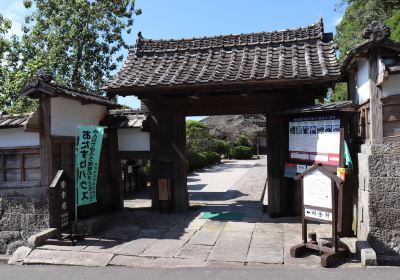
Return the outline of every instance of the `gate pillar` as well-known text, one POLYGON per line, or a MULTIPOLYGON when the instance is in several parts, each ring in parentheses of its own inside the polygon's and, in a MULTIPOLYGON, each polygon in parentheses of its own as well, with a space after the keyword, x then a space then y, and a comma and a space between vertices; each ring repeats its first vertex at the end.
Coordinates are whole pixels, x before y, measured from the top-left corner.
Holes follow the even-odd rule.
POLYGON ((284 177, 284 166, 288 153, 288 141, 286 120, 284 116, 276 114, 267 114, 267 155, 268 181, 267 185, 268 195, 268 212, 271 217, 276 217, 290 215, 292 214, 293 206, 293 190, 289 187, 294 184, 289 179, 284 177))
POLYGON ((152 114, 150 122, 151 128, 151 137, 150 141, 151 149, 151 157, 150 155, 151 169, 152 199, 152 208, 156 210, 160 209, 159 183, 159 179, 167 179, 171 188, 171 199, 170 204, 174 211, 180 212, 187 211, 189 204, 188 200, 187 183, 186 138, 186 124, 184 115, 174 115, 166 114, 152 114))

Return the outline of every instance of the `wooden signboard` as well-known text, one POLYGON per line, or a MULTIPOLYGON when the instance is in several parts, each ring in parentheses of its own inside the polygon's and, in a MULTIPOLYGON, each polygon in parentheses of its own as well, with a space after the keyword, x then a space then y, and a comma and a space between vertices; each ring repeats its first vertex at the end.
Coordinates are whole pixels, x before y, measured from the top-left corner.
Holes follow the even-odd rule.
POLYGON ((51 183, 50 188, 51 195, 50 204, 50 210, 52 219, 51 220, 51 226, 59 229, 60 231, 65 230, 70 228, 70 221, 68 203, 68 195, 67 188, 68 180, 66 174, 63 170, 59 170, 51 183))
POLYGON ((292 247, 290 251, 291 256, 296 258, 301 256, 306 250, 313 250, 322 253, 321 260, 322 267, 330 267, 339 259, 345 256, 347 252, 342 248, 338 248, 337 224, 338 222, 338 190, 343 185, 344 181, 338 177, 330 170, 318 163, 301 174, 295 177, 296 180, 302 180, 301 186, 302 202, 302 235, 303 243, 292 247), (328 247, 319 245, 315 235, 310 242, 307 239, 307 221, 332 224, 332 246, 328 247))

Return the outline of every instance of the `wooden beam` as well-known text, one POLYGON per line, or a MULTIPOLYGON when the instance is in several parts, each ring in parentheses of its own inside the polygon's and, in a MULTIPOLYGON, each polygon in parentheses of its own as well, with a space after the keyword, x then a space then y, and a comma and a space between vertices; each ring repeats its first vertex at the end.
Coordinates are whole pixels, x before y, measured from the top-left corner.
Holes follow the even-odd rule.
POLYGON ((371 137, 371 144, 379 144, 383 143, 383 131, 382 108, 382 104, 381 100, 382 94, 380 87, 377 86, 378 68, 378 53, 377 49, 371 49, 369 57, 369 74, 369 80, 371 97, 370 98, 370 113, 371 121, 370 125, 371 137))
POLYGON ((118 150, 118 129, 115 127, 110 127, 108 131, 108 136, 109 162, 107 163, 110 169, 111 181, 113 185, 112 192, 113 202, 113 206, 114 210, 122 210, 123 208, 124 197, 123 196, 124 192, 122 182, 121 165, 121 161, 120 156, 118 150))
POLYGON ((150 151, 120 151, 119 154, 120 158, 126 160, 133 160, 146 159, 150 159, 151 154, 150 151))
POLYGON ((40 144, 41 148, 40 152, 41 156, 41 184, 44 186, 49 186, 52 180, 53 175, 52 164, 52 154, 51 131, 51 106, 50 97, 46 95, 42 94, 39 99, 39 104, 40 116, 42 131, 40 134, 40 144))

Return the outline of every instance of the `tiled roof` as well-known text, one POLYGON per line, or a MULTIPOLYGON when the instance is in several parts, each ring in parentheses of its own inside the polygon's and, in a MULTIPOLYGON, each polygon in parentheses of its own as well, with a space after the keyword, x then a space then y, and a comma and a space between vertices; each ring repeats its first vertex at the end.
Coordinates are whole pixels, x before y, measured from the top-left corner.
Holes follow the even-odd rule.
POLYGON ((320 79, 335 80, 339 74, 339 68, 332 39, 332 34, 324 33, 322 19, 318 23, 302 28, 278 31, 188 39, 172 40, 154 40, 139 38, 136 47, 130 50, 128 57, 122 69, 102 88, 109 92, 121 90, 154 87, 165 87, 255 81, 315 80, 320 79))
POLYGON ((101 95, 91 92, 78 90, 62 85, 61 85, 54 83, 50 83, 50 85, 54 87, 56 90, 56 94, 67 96, 73 98, 84 100, 90 103, 114 107, 121 107, 118 104, 101 95))
POLYGON ((118 118, 119 126, 119 128, 141 128, 143 127, 143 123, 146 119, 147 117, 148 116, 140 111, 134 110, 118 109, 120 110, 111 110, 109 111, 109 115, 113 118, 118 118))
POLYGON ((96 93, 74 89, 67 86, 62 85, 52 82, 53 77, 42 70, 39 70, 36 75, 33 76, 31 80, 22 90, 20 94, 23 96, 28 96, 34 98, 38 98, 39 94, 47 94, 54 97, 60 96, 64 96, 70 98, 75 99, 91 104, 95 104, 102 105, 114 108, 120 108, 121 106, 106 97, 96 93))
POLYGON ((304 113, 321 112, 330 112, 337 111, 352 112, 356 112, 358 107, 358 106, 352 103, 352 101, 339 101, 341 102, 324 103, 313 105, 298 108, 289 110, 283 112, 283 114, 300 114, 304 113))
POLYGON ((24 114, 15 114, 5 115, 1 114, 0 117, 0 128, 13 128, 22 127, 26 125, 31 117, 35 114, 33 113, 28 113, 24 114))
MULTIPOLYGON (((250 120, 248 115, 222 115, 218 116, 210 116, 205 118, 200 121, 205 123, 210 131, 210 134, 218 138, 225 139, 234 139, 238 137, 243 134, 250 136, 254 136, 258 134, 262 134, 265 130, 265 127, 261 127, 254 123, 250 120)), ((254 117, 260 119, 260 115, 254 115, 254 117)), ((266 123, 265 117, 263 122, 266 123)))

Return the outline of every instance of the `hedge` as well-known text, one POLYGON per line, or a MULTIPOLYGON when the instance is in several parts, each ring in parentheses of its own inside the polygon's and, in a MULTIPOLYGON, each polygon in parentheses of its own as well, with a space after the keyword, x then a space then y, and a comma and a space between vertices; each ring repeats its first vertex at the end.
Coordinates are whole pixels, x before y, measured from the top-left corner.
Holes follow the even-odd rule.
POLYGON ((207 151, 208 152, 201 152, 200 154, 204 155, 206 157, 208 165, 209 164, 213 164, 220 163, 221 159, 221 158, 219 154, 215 152, 211 152, 207 151))
POLYGON ((253 149, 250 147, 241 146, 231 147, 229 154, 231 158, 238 159, 251 159, 253 155, 253 149))
POLYGON ((190 151, 187 152, 187 157, 189 168, 189 172, 206 167, 208 164, 206 156, 200 153, 190 151))

